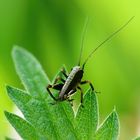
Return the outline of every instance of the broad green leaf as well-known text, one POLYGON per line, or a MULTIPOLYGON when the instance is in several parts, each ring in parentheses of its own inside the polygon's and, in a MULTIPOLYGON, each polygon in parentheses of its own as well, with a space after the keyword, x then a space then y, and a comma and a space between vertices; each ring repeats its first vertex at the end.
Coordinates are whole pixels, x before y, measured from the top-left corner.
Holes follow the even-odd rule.
POLYGON ((91 90, 88 90, 84 97, 84 100, 83 107, 81 106, 79 107, 76 117, 75 124, 75 128, 79 135, 79 139, 84 140, 91 140, 97 128, 98 122, 98 106, 96 96, 94 92, 90 89, 91 90))
POLYGON ((56 127, 57 133, 59 133, 61 137, 61 140, 77 140, 77 135, 74 129, 73 123, 69 121, 71 121, 71 119, 67 117, 68 109, 66 112, 65 109, 67 109, 63 107, 65 106, 66 108, 65 104, 66 106, 65 102, 61 102, 53 106, 50 106, 50 109, 53 115, 54 114, 54 116, 52 116, 52 118, 55 125, 56 123, 56 127))
POLYGON ((57 124, 55 125, 52 123, 53 124, 48 127, 54 127, 57 134, 59 137, 62 133, 63 135, 64 136, 60 139, 65 139, 70 137, 68 135, 73 136, 73 140, 75 136, 76 138, 73 125, 71 121, 72 117, 72 110, 68 104, 64 103, 60 104, 54 108, 53 109, 51 104, 50 106, 50 100, 49 102, 48 98, 44 98, 44 95, 48 95, 47 91, 46 93, 46 87, 48 82, 49 84, 49 81, 47 77, 41 67, 39 63, 30 53, 25 50, 18 47, 15 47, 13 50, 13 57, 18 75, 19 75, 25 87, 29 92, 32 96, 33 95, 39 99, 33 99, 28 103, 29 105, 27 106, 30 106, 31 105, 35 114, 36 119, 35 120, 29 117, 28 119, 29 121, 29 118, 35 121, 36 121, 38 115, 46 117, 46 118, 41 118, 42 122, 44 122, 44 119, 46 119, 45 121, 47 124, 46 120, 49 122, 53 122, 54 119, 56 122, 63 121, 63 125, 62 124, 58 126, 57 124), (67 129, 64 127, 63 126, 67 126, 69 125, 71 127, 67 127, 67 129), (38 111, 34 111, 37 107, 38 111), (70 116, 69 114, 71 111, 71 117, 68 116, 70 116))
MULTIPOLYGON (((76 115, 76 117, 74 120, 74 113, 71 106, 68 102, 60 102, 53 105, 49 104, 54 102, 47 92, 46 89, 47 84, 50 83, 42 68, 37 60, 30 53, 23 49, 15 46, 12 53, 17 72, 24 85, 27 92, 11 87, 7 86, 7 91, 9 96, 22 112, 25 118, 31 125, 35 130, 39 136, 39 140, 44 140, 48 139, 53 140, 93 140, 116 140, 119 132, 119 128, 118 119, 116 112, 114 110, 109 116, 97 131, 98 119, 98 105, 95 93, 90 90, 88 90, 84 97, 84 107, 80 106, 76 115)), ((60 69, 56 76, 57 77, 58 75, 62 76, 60 69)), ((16 125, 16 121, 11 123, 16 125)), ((55 94, 56 92, 51 91, 55 94)))
POLYGON ((39 138, 33 126, 32 126, 27 122, 18 116, 11 113, 5 111, 5 115, 8 120, 11 124, 16 130, 24 140, 39 140, 39 138))
POLYGON ((46 87, 49 82, 49 81, 40 64, 33 55, 28 52, 24 49, 19 47, 14 47, 12 54, 16 69, 17 73, 19 76, 26 89, 31 95, 43 98, 45 96, 49 94, 46 94, 46 87))
POLYGON ((9 86, 7 86, 7 91, 9 96, 17 106, 22 112, 27 120, 34 126, 38 133, 40 133, 40 134, 45 136, 43 137, 54 139, 56 138, 57 140, 57 135, 55 129, 55 128, 51 119, 52 119, 50 114, 47 108, 46 107, 45 102, 40 100, 41 99, 36 99, 31 97, 30 95, 23 91, 9 86))
MULTIPOLYGON (((63 103, 65 102, 54 105, 47 103, 43 100, 33 98, 28 94, 27 93, 12 87, 7 86, 7 90, 8 94, 18 107, 23 113, 26 119, 34 126, 38 133, 44 136, 49 139, 59 140, 59 139, 63 140, 64 138, 65 140, 72 139, 76 139, 76 137, 74 129, 72 124, 66 114, 64 109, 67 109, 63 106, 67 104, 63 103)), ((65 111, 68 112, 68 111, 69 110, 65 111)))
POLYGON ((117 111, 113 111, 107 118, 97 131, 95 135, 95 136, 94 140, 116 140, 118 139, 119 131, 119 123, 118 116, 116 112, 117 111))

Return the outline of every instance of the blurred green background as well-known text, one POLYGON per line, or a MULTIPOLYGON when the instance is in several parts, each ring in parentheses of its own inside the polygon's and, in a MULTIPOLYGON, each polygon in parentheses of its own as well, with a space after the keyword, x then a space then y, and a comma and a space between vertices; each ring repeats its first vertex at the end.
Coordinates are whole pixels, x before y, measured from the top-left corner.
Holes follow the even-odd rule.
POLYGON ((135 16, 134 20, 122 31, 110 41, 104 45, 104 47, 97 52, 88 63, 85 68, 85 73, 84 78, 92 81, 96 90, 102 93, 97 95, 99 99, 101 122, 115 106, 119 114, 121 127, 120 139, 123 140, 127 139, 128 140, 137 135, 140 135, 140 38, 140 7, 139 9, 140 1, 138 0, 119 0, 115 1, 109 0, 98 1, 88 0, 87 1, 73 0, 69 1, 61 0, 0 0, 0 140, 4 140, 4 136, 9 135, 9 131, 11 127, 5 118, 3 112, 3 110, 13 111, 14 106, 8 97, 5 91, 5 84, 9 84, 22 89, 23 87, 15 71, 11 56, 11 51, 14 44, 22 46, 34 54, 41 63, 50 79, 52 79, 59 68, 64 64, 66 65, 69 71, 77 63, 80 50, 80 39, 86 15, 87 15, 92 19, 89 25, 85 41, 84 53, 82 58, 82 62, 93 48, 94 48, 110 34, 127 21, 130 17, 135 16))

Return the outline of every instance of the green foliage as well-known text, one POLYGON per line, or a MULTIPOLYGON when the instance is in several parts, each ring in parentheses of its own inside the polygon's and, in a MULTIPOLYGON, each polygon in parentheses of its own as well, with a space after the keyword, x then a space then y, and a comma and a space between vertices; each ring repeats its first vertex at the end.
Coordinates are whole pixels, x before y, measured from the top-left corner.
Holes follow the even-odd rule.
POLYGON ((115 110, 107 117, 107 118, 96 133, 95 138, 101 140, 112 140, 110 139, 114 140, 118 137, 119 133, 118 134, 119 130, 118 117, 115 110))
POLYGON ((33 126, 26 121, 21 118, 18 116, 11 113, 5 111, 5 115, 9 121, 13 126, 14 127, 15 127, 17 131, 21 136, 23 139, 28 140, 34 140, 32 139, 37 140, 39 139, 38 135, 35 130, 33 126))
POLYGON ((84 100, 84 109, 81 105, 79 108, 75 118, 75 129, 79 135, 79 139, 88 140, 93 138, 95 132, 96 132, 98 124, 98 111, 97 100, 95 94, 96 93, 94 93, 90 90, 89 89, 85 95, 84 100))
POLYGON ((30 53, 23 49, 15 46, 12 53, 16 69, 17 72, 26 90, 25 91, 9 86, 6 87, 8 95, 11 99, 17 106, 22 112, 25 118, 25 119, 11 113, 5 111, 5 115, 8 120, 15 129, 24 140, 48 140, 46 139, 53 140, 117 140, 119 133, 119 122, 117 114, 115 110, 111 113, 100 127, 98 126, 99 120, 99 115, 97 99, 96 95, 93 91, 89 90, 85 93, 83 105, 85 106, 83 107, 80 105, 75 116, 74 112, 70 104, 66 101, 53 105, 49 104, 53 101, 48 94, 45 89, 47 84, 50 83, 47 77, 39 63, 30 53))

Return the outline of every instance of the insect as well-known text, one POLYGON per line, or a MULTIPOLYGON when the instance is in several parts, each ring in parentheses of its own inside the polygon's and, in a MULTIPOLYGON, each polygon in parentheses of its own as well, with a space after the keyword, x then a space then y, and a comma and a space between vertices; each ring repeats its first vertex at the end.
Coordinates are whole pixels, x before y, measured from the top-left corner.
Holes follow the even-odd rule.
POLYGON ((128 23, 135 17, 132 17, 122 26, 109 36, 100 44, 94 49, 92 51, 85 60, 81 67, 81 58, 83 50, 85 34, 87 29, 88 19, 86 21, 83 32, 81 40, 81 46, 80 55, 78 63, 78 65, 73 67, 70 73, 68 74, 67 74, 65 69, 63 68, 61 71, 62 74, 64 75, 65 79, 61 77, 57 77, 52 85, 49 84, 46 89, 52 98, 57 102, 64 101, 66 100, 70 102, 74 99, 72 99, 68 98, 78 90, 80 90, 81 96, 81 105, 83 102, 83 92, 81 86, 81 85, 85 84, 89 84, 89 85, 93 91, 94 89, 94 88, 91 82, 87 80, 84 80, 83 82, 82 78, 84 73, 84 68, 87 62, 91 57, 94 53, 95 52, 109 40, 119 32, 125 27, 129 24, 128 23), (51 93, 50 88, 54 89, 59 91, 58 97, 57 98, 51 93), (61 81, 63 83, 61 83, 57 81, 61 81))

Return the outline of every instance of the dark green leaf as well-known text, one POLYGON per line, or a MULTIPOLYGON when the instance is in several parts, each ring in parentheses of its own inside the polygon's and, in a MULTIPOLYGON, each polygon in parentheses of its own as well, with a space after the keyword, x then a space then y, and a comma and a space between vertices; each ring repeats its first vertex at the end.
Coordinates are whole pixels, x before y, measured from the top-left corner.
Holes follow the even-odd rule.
POLYGON ((99 140, 116 140, 118 139, 119 131, 119 123, 118 116, 116 112, 117 111, 113 111, 107 118, 104 122, 100 127, 96 133, 96 134, 94 139, 99 140))
MULTIPOLYGON (((23 113, 28 121, 32 121, 32 124, 34 121, 34 124, 40 121, 39 124, 41 123, 45 124, 44 123, 46 124, 42 126, 39 127, 43 127, 42 130, 44 132, 46 128, 46 127, 50 128, 51 133, 49 134, 56 133, 57 131, 58 139, 62 133, 63 135, 61 139, 64 139, 69 138, 69 135, 72 136, 76 137, 75 135, 74 128, 72 124, 71 119, 73 118, 72 114, 73 114, 71 107, 68 104, 64 103, 60 104, 57 106, 52 107, 52 105, 50 105, 50 101, 46 98, 44 98, 44 96, 49 94, 46 91, 46 87, 48 82, 49 84, 49 81, 47 77, 41 67, 39 63, 30 53, 25 50, 18 47, 15 47, 13 51, 13 57, 18 75, 19 75, 24 85, 31 95, 34 95, 35 99, 34 97, 29 103, 28 101, 28 113, 23 113), (63 120, 63 125, 66 126, 68 125, 71 126, 66 128, 62 126, 60 130, 60 125, 54 125, 53 120, 57 122, 62 122, 63 120), (34 114, 35 118, 28 114, 31 114, 31 110, 34 114), (40 120, 36 120, 39 118, 38 117, 40 117, 41 121, 40 120), (30 109, 30 105, 31 107, 33 109, 30 109), (54 131, 55 129, 55 132, 52 132, 52 130, 54 131), (48 125, 47 127, 46 125, 47 123, 48 125), (68 114, 71 113, 71 115, 68 114), (37 111, 34 110, 39 110, 37 111), (51 111, 50 109, 51 107, 51 111), (48 123, 49 121, 49 125, 48 123)), ((23 105, 24 107, 24 102, 23 105)), ((54 136, 57 138, 55 135, 54 136)))
POLYGON ((86 94, 85 94, 83 106, 85 107, 80 106, 77 113, 76 118, 76 128, 75 128, 79 135, 79 139, 84 140, 88 140, 92 139, 93 136, 97 128, 98 122, 98 108, 96 96, 95 94, 92 90, 88 90, 86 94))
POLYGON ((5 115, 8 120, 11 124, 16 130, 24 140, 39 140, 39 138, 33 126, 32 126, 27 122, 18 116, 11 113, 5 111, 5 115))
MULTIPOLYGON (((17 72, 25 87, 28 92, 21 90, 8 86, 7 87, 7 91, 9 96, 22 112, 25 118, 28 122, 24 120, 17 116, 7 112, 5 113, 7 118, 10 122, 16 129, 22 137, 26 137, 25 136, 26 131, 22 133, 22 127, 20 128, 17 122, 19 122, 28 125, 33 128, 34 132, 36 132, 37 138, 39 140, 47 140, 45 139, 54 140, 92 140, 90 139, 97 140, 116 140, 118 136, 119 130, 119 125, 117 116, 116 111, 113 111, 97 131, 98 121, 98 105, 95 93, 90 90, 88 90, 84 97, 84 104, 83 102, 84 107, 80 106, 76 115, 76 117, 74 120, 74 113, 71 106, 68 102, 60 102, 53 105, 49 104, 55 101, 50 97, 46 90, 46 86, 50 83, 42 68, 37 60, 30 53, 23 49, 15 46, 12 53, 16 68, 17 72), (12 116, 13 119, 10 120, 8 116, 12 116)), ((58 76, 64 77, 60 69, 55 78, 58 76)), ((52 92, 55 93, 57 92, 52 92)))
POLYGON ((65 102, 54 105, 47 103, 43 100, 33 98, 28 94, 18 89, 7 86, 8 95, 10 96, 10 97, 15 103, 23 113, 26 119, 35 127, 38 132, 39 133, 45 137, 51 139, 49 138, 54 139, 76 139, 76 137, 72 123, 70 122, 70 118, 67 117, 67 114, 69 110, 67 107, 68 107, 65 102), (65 111, 65 109, 67 109, 66 113, 65 111))
POLYGON ((52 119, 50 115, 49 111, 46 107, 46 103, 43 101, 39 99, 32 98, 30 95, 23 91, 9 86, 7 86, 7 91, 9 96, 17 106, 22 112, 27 120, 34 126, 38 133, 40 133, 42 135, 47 138, 51 138, 53 139, 57 138, 56 132, 55 130, 54 132, 55 128, 51 119, 52 119))
POLYGON ((19 47, 14 47, 12 54, 16 69, 17 73, 18 74, 26 89, 31 95, 43 98, 44 97, 49 94, 46 94, 46 87, 49 82, 49 81, 40 64, 33 55, 28 52, 24 49, 19 47))

